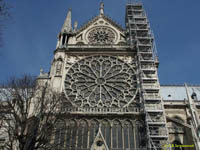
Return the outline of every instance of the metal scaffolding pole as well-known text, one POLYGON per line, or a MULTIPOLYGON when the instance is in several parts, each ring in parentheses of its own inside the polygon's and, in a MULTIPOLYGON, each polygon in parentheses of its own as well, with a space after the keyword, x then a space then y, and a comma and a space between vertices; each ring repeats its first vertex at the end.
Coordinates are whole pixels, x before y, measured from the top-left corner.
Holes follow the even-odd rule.
MULTIPOLYGON (((160 86, 158 78, 157 73, 158 62, 157 57, 155 54, 155 44, 153 35, 150 29, 150 27, 145 11, 143 10, 142 3, 133 3, 131 4, 127 4, 126 9, 126 25, 128 37, 128 41, 130 45, 132 50, 136 52, 137 64, 138 82, 140 101, 143 106, 145 117, 146 130, 147 138, 147 146, 149 150, 161 150, 165 145, 166 150, 168 143, 168 130, 166 126, 166 119, 164 109, 163 102, 160 96, 159 89, 160 91, 160 86)), ((172 148, 167 148, 170 149, 172 148)))

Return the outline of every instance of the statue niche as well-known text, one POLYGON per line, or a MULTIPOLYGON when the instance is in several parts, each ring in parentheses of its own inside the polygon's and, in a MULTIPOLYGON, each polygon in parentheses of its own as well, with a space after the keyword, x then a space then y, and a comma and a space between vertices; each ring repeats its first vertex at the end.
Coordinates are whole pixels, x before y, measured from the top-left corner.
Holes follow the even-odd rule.
POLYGON ((56 64, 56 75, 61 75, 62 71, 63 62, 62 58, 58 58, 60 59, 57 59, 56 64))

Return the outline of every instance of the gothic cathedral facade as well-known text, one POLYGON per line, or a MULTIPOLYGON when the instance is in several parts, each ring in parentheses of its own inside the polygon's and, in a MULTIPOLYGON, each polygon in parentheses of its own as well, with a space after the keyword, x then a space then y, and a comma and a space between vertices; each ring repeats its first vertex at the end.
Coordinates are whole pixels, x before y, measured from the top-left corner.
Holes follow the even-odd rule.
MULTIPOLYGON (((162 90, 166 91, 166 88, 160 86, 157 73, 159 63, 155 51, 155 47, 154 38, 146 15, 142 5, 137 3, 126 5, 126 9, 125 28, 121 27, 110 18, 104 15, 104 4, 101 2, 99 15, 94 18, 78 29, 76 21, 72 27, 71 16, 71 10, 69 10, 65 21, 61 31, 58 36, 58 40, 57 45, 49 74, 40 73, 38 80, 42 82, 48 81, 53 88, 63 93, 65 97, 62 110, 66 113, 65 121, 61 122, 56 129, 57 131, 53 141, 57 144, 57 150, 137 150, 150 149, 148 150, 170 149, 170 143, 174 142, 177 134, 180 140, 175 140, 182 144, 194 144, 193 140, 187 138, 192 134, 189 130, 187 136, 184 132, 186 131, 185 126, 187 118, 184 115, 182 123, 178 118, 169 117, 173 114, 174 107, 170 104, 173 102, 164 101, 162 95, 162 90), (172 128, 174 124, 180 128, 172 128), (171 129, 177 129, 176 131, 171 129)), ((182 110, 185 114, 185 107, 178 103, 177 107, 181 106, 178 113, 182 116, 182 110)))

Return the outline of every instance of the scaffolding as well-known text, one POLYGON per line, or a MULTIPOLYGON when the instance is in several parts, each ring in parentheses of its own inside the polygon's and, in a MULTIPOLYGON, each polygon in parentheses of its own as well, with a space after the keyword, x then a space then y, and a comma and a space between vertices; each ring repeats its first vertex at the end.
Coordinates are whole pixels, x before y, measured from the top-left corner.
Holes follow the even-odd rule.
POLYGON ((130 45, 132 50, 136 53, 137 67, 138 84, 140 101, 144 109, 146 129, 147 133, 147 146, 149 150, 159 150, 165 148, 166 150, 166 145, 168 145, 168 130, 166 124, 166 120, 163 103, 159 92, 160 90, 160 86, 157 74, 158 62, 156 52, 156 48, 153 33, 151 32, 149 23, 145 12, 143 8, 141 3, 132 3, 126 5, 126 18, 127 40, 130 45))

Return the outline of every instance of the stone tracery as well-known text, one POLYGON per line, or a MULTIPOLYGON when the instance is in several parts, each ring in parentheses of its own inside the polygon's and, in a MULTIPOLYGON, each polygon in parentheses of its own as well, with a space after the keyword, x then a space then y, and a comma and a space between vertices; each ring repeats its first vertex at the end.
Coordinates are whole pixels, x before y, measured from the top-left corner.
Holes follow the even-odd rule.
POLYGON ((113 30, 109 28, 105 27, 97 27, 93 29, 89 32, 87 39, 88 38, 90 44, 113 44, 115 39, 115 34, 113 30))
POLYGON ((92 56, 81 60, 77 62, 73 65, 71 67, 68 71, 65 80, 65 91, 67 96, 72 102, 78 106, 99 107, 122 107, 134 99, 136 92, 136 77, 135 72, 128 64, 121 60, 115 57, 109 56, 92 56))

